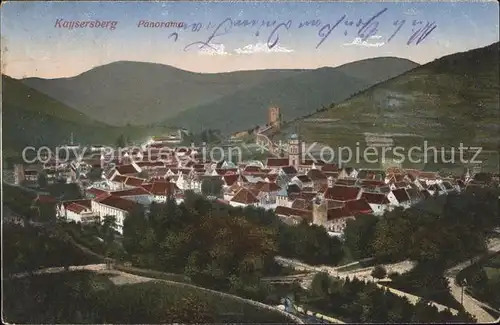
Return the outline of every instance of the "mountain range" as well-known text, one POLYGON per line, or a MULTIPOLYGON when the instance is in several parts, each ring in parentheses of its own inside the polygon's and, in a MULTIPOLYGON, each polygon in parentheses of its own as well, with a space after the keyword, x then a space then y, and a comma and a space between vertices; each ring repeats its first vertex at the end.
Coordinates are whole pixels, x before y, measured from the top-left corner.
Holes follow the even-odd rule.
POLYGON ((29 78, 21 80, 24 84, 50 96, 92 118, 111 125, 148 125, 153 124, 198 129, 203 128, 218 129, 224 132, 238 131, 260 124, 266 123, 267 110, 270 105, 279 105, 285 119, 295 118, 315 110, 323 105, 341 101, 353 94, 404 72, 418 65, 410 60, 389 57, 370 59, 351 63, 335 68, 323 68, 312 70, 270 70, 240 71, 224 73, 196 73, 182 70, 166 65, 139 62, 121 61, 94 68, 75 77, 54 79, 29 78))
POLYGON ((304 141, 322 143, 333 147, 348 146, 355 146, 357 142, 364 146, 377 138, 393 141, 395 146, 402 146, 408 149, 412 146, 422 147, 425 140, 431 146, 448 148, 462 146, 479 146, 485 149, 498 150, 500 141, 499 72, 499 42, 488 46, 442 57, 391 79, 380 83, 341 103, 321 112, 314 113, 287 124, 275 137, 282 138, 298 130, 304 141))

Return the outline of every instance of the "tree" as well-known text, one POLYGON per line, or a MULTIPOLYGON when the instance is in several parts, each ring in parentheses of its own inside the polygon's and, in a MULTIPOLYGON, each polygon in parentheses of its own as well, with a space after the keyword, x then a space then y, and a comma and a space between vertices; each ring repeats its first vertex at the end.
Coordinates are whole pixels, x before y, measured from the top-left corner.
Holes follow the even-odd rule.
POLYGON ((125 148, 126 146, 126 140, 124 135, 122 134, 117 138, 116 143, 117 148, 125 148))
POLYGON ((202 182, 201 187, 201 191, 204 196, 214 196, 218 198, 222 198, 222 192, 223 184, 224 184, 221 178, 217 176, 212 176, 214 177, 205 177, 202 182))
POLYGON ((321 273, 317 273, 314 277, 311 283, 311 293, 313 293, 315 297, 325 298, 329 293, 329 290, 331 286, 332 280, 329 276, 328 273, 322 272, 321 273))
POLYGON ((378 279, 382 279, 386 277, 387 273, 386 269, 382 266, 380 265, 378 265, 372 270, 371 275, 371 276, 378 279))
POLYGON ((47 176, 44 172, 39 172, 37 176, 37 181, 38 185, 41 189, 45 189, 48 185, 48 181, 47 176))
POLYGON ((207 303, 203 301, 198 297, 191 294, 182 299, 175 302, 168 310, 167 315, 168 319, 164 320, 169 323, 207 323, 214 322, 215 318, 207 303))
POLYGON ((104 238, 103 238, 106 243, 108 245, 114 241, 115 235, 115 229, 117 228, 116 217, 117 216, 105 216, 102 225, 102 234, 104 238))
POLYGON ((345 244, 349 249, 350 252, 355 259, 360 259, 370 257, 373 255, 373 250, 372 246, 376 227, 379 219, 371 215, 359 215, 353 220, 348 221, 344 232, 345 240, 345 244))

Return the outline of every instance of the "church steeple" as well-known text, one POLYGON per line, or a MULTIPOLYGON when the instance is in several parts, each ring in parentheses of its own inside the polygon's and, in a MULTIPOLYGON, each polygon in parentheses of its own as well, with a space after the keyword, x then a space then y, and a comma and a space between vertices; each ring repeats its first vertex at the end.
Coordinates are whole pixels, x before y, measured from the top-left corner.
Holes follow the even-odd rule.
POLYGON ((289 165, 292 166, 296 167, 299 165, 300 155, 300 147, 299 138, 297 134, 293 134, 289 137, 288 142, 288 153, 289 165))

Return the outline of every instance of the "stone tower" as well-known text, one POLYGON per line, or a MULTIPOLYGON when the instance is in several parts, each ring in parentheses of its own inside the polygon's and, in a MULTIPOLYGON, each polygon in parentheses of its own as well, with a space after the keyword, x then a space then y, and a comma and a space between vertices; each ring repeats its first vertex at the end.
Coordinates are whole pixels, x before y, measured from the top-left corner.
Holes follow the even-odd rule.
POLYGON ((14 181, 16 185, 20 185, 25 179, 24 166, 21 164, 15 164, 14 167, 14 181))
POLYGON ((281 117, 280 111, 279 107, 270 107, 268 111, 268 124, 273 127, 278 128, 280 127, 281 117))
POLYGON ((313 224, 323 226, 327 225, 326 224, 328 219, 327 218, 328 212, 327 205, 326 201, 320 198, 315 198, 313 202, 313 224))
POLYGON ((288 142, 288 151, 289 165, 297 167, 299 165, 300 157, 300 146, 299 139, 297 135, 298 134, 292 134, 289 139, 288 142))

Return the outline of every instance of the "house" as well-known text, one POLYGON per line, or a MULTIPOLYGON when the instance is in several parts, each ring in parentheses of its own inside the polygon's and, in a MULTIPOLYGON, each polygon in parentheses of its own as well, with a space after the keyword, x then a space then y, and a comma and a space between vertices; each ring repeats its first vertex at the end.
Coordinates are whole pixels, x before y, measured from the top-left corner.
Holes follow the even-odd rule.
POLYGON ((440 177, 437 172, 419 172, 417 176, 417 179, 421 182, 425 183, 426 185, 430 185, 438 183, 442 182, 441 181, 440 177))
POLYGON ((392 206, 399 206, 404 208, 408 208, 410 206, 411 202, 407 192, 405 188, 401 188, 393 190, 387 195, 387 198, 392 206))
POLYGON ((306 174, 312 169, 321 169, 322 167, 325 163, 324 162, 319 160, 306 159, 303 161, 299 162, 298 166, 297 167, 297 171, 302 174, 306 174))
POLYGON ((230 202, 230 205, 235 207, 256 206, 260 203, 260 201, 253 192, 248 189, 244 187, 243 187, 239 189, 239 191, 231 198, 230 202))
POLYGON ((260 200, 260 205, 264 207, 269 207, 267 206, 274 205, 274 207, 277 203, 277 195, 281 189, 276 183, 271 182, 267 182, 263 181, 265 182, 258 182, 255 187, 258 192, 257 198, 260 200))
POLYGON ((377 193, 363 192, 361 196, 361 198, 366 200, 373 212, 373 214, 378 216, 383 215, 385 211, 389 210, 390 202, 388 199, 386 194, 382 193, 377 193))
POLYGON ((145 190, 153 195, 153 201, 159 203, 165 203, 169 197, 175 198, 178 204, 182 199, 182 191, 178 187, 176 183, 166 180, 168 181, 156 181, 152 183, 146 184, 142 184, 141 187, 145 190))
POLYGON ((73 221, 78 223, 87 224, 93 222, 100 221, 92 211, 91 200, 86 200, 80 200, 68 201, 62 202, 57 205, 56 210, 57 217, 69 222, 73 221))
POLYGON ((340 206, 329 209, 326 200, 317 198, 313 202, 313 211, 312 213, 313 217, 312 224, 319 225, 325 227, 328 231, 332 231, 336 233, 342 233, 349 219, 354 219, 353 214, 344 206, 340 206))
POLYGON ((335 185, 329 188, 323 193, 323 198, 340 201, 346 202, 345 201, 360 199, 362 191, 360 187, 348 186, 335 185))
POLYGON ((357 177, 358 179, 367 180, 378 181, 382 181, 385 179, 386 175, 385 171, 377 169, 362 169, 358 171, 357 177))
POLYGON ((313 185, 313 181, 306 175, 296 175, 291 179, 291 183, 293 183, 297 184, 300 188, 307 187, 312 187, 313 185))
POLYGON ((143 205, 149 205, 153 202, 154 198, 153 194, 149 192, 142 187, 135 187, 137 188, 133 188, 119 191, 111 192, 110 194, 114 196, 119 197, 126 199, 131 200, 143 205))
POLYGON ((312 168, 307 172, 306 176, 311 180, 313 184, 313 189, 314 187, 317 191, 322 184, 327 184, 327 176, 318 169, 314 168, 312 168))
POLYGON ((115 167, 116 172, 117 172, 121 175, 134 175, 141 172, 142 170, 136 163, 132 161, 130 164, 124 165, 119 166, 115 167))
POLYGON ((349 167, 345 167, 340 170, 337 178, 339 179, 352 178, 357 178, 358 171, 353 168, 349 167))
POLYGON ((282 206, 277 206, 275 212, 275 213, 280 219, 280 220, 289 225, 296 225, 300 223, 304 220, 309 221, 307 222, 312 222, 313 216, 312 217, 313 210, 305 210, 282 206))
POLYGON ((92 187, 90 188, 85 189, 85 196, 90 199, 96 198, 96 197, 109 194, 109 192, 105 191, 105 190, 92 187))
POLYGON ((104 217, 109 216, 114 216, 116 219, 116 228, 115 230, 122 234, 124 221, 127 216, 136 209, 139 204, 134 201, 111 195, 106 195, 104 196, 98 197, 91 202, 92 211, 95 215, 99 217, 101 222, 104 221, 104 217))
POLYGON ((283 167, 287 167, 289 164, 289 159, 287 158, 267 158, 266 165, 267 168, 270 168, 274 170, 278 170, 282 168, 283 167))
POLYGON ((348 201, 345 202, 345 207, 353 214, 351 215, 366 214, 371 214, 374 212, 373 211, 366 199, 362 198, 360 198, 360 199, 348 201))

